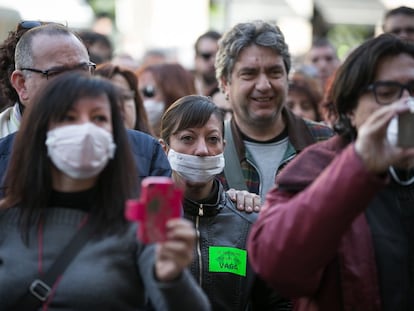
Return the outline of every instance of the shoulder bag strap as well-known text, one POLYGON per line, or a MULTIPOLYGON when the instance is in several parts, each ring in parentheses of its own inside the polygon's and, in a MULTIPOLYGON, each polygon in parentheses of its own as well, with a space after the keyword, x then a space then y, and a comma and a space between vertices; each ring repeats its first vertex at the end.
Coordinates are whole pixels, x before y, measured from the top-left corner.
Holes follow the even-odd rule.
POLYGON ((233 138, 230 124, 230 120, 225 120, 225 135, 226 145, 224 149, 225 164, 224 171, 225 177, 229 188, 233 188, 237 190, 248 190, 244 180, 244 178, 240 164, 239 158, 237 152, 234 142, 233 138))
POLYGON ((52 287, 56 280, 65 270, 70 263, 76 256, 81 249, 88 241, 92 233, 92 228, 95 228, 91 224, 87 223, 80 228, 49 269, 43 276, 36 279, 30 284, 28 291, 18 302, 15 306, 14 310, 35 310, 41 306, 47 299, 51 292, 52 287))

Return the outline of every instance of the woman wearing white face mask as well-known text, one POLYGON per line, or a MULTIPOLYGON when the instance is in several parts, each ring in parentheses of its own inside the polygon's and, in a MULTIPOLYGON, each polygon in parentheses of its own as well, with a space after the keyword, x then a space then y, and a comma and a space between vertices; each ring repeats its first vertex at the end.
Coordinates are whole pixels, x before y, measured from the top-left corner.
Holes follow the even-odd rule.
POLYGON ((181 184, 185 187, 183 208, 185 217, 193 222, 198 233, 198 239, 195 250, 195 255, 191 267, 191 272, 209 297, 214 310, 245 310, 250 305, 256 310, 288 310, 290 302, 280 297, 257 278, 250 267, 246 250, 246 240, 250 227, 257 217, 257 213, 249 214, 238 211, 224 190, 220 182, 216 177, 224 168, 223 114, 215 104, 207 97, 195 95, 183 97, 171 105, 163 116, 161 124, 161 137, 160 141, 168 155, 173 172, 173 179, 177 184, 181 184))
POLYGON ((168 240, 154 245, 144 245, 136 239, 136 225, 125 221, 124 214, 125 200, 136 196, 137 184, 134 162, 119 107, 117 90, 109 80, 70 73, 53 78, 26 113, 14 142, 14 148, 5 180, 5 198, 0 204, 0 310, 121 310, 142 310, 147 308, 149 303, 157 310, 209 310, 209 302, 186 269, 191 262, 196 232, 189 221, 182 219, 173 219, 168 222, 168 240), (50 268, 63 253, 65 258, 74 256, 66 267, 55 277, 48 277, 50 268), (89 230, 82 237, 85 243, 79 250, 67 253, 66 246, 85 229, 89 230), (181 300, 181 292, 186 292, 189 296, 181 300))
POLYGON ((163 63, 146 66, 137 71, 138 83, 140 91, 149 122, 152 127, 153 131, 155 137, 160 137, 160 123, 162 115, 172 103, 181 97, 187 95, 196 94, 194 79, 193 75, 181 65, 177 63, 163 63))

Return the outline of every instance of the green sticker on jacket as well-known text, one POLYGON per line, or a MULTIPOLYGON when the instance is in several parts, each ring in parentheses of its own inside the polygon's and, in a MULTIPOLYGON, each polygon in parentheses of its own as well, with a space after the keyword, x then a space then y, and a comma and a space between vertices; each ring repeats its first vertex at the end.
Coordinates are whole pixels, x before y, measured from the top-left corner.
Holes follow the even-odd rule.
POLYGON ((246 276, 247 255, 247 251, 245 250, 232 247, 210 246, 209 249, 209 272, 224 272, 231 273, 242 276, 246 276))

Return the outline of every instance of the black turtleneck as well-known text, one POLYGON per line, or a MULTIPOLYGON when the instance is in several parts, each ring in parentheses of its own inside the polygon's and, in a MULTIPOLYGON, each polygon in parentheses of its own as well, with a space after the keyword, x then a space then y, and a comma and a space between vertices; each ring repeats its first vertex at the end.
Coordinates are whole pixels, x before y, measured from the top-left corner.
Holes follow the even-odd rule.
POLYGON ((87 190, 76 192, 61 192, 53 190, 49 202, 49 206, 58 207, 62 207, 82 210, 88 212, 90 212, 94 204, 96 196, 96 188, 92 188, 87 190))

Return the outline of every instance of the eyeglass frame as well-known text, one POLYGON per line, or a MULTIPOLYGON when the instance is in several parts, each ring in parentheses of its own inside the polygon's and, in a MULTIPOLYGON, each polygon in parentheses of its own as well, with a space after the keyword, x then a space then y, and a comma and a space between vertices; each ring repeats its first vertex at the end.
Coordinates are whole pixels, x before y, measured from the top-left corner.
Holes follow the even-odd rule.
POLYGON ((88 66, 88 69, 91 74, 93 74, 95 69, 96 69, 96 64, 90 61, 87 61, 89 62, 79 64, 75 66, 71 67, 56 67, 45 70, 36 69, 36 68, 25 67, 18 69, 22 71, 25 70, 32 72, 38 73, 40 74, 48 80, 51 74, 54 75, 60 74, 67 71, 71 71, 79 69, 83 66, 88 66))
POLYGON ((414 81, 412 81, 408 84, 403 84, 396 81, 377 81, 367 86, 366 90, 372 92, 374 96, 376 102, 380 105, 388 105, 395 101, 400 99, 402 96, 404 90, 407 90, 410 95, 414 95, 414 81), (399 93, 397 97, 392 99, 390 102, 385 102, 387 103, 378 100, 377 90, 377 87, 382 86, 388 86, 397 86, 401 89, 399 89, 399 93), (410 89, 411 86, 411 91, 410 89))

